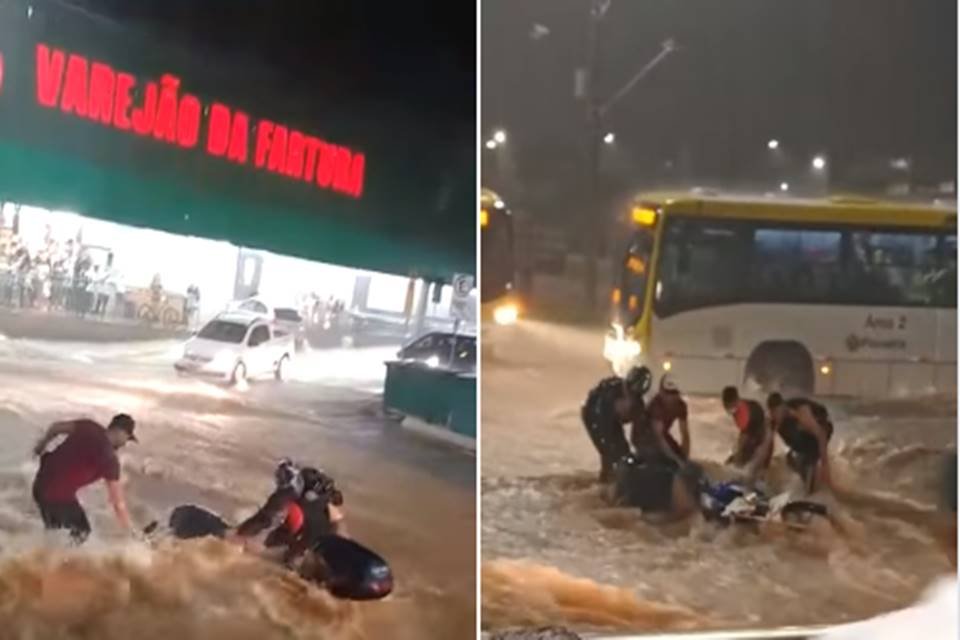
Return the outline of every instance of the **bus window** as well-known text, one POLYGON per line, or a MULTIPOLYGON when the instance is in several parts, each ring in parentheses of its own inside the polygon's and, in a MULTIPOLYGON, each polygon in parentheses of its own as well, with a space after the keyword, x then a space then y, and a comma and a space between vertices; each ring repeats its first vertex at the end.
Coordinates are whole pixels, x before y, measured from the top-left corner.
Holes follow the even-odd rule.
POLYGON ((852 233, 853 261, 851 267, 856 277, 853 290, 861 303, 888 306, 931 306, 935 304, 933 283, 940 268, 937 253, 937 237, 931 234, 903 233, 879 233, 860 231, 852 233))
POLYGON ((810 230, 781 228, 777 229, 757 229, 754 234, 753 253, 754 268, 750 270, 751 284, 748 298, 752 301, 781 302, 827 302, 836 298, 836 286, 842 273, 840 257, 842 234, 838 231, 810 230))
POLYGON ((940 269, 932 283, 934 304, 939 307, 954 309, 957 305, 957 236, 953 235, 946 236, 940 236, 940 269))
POLYGON ((713 304, 729 304, 739 301, 743 295, 742 285, 746 274, 747 257, 744 227, 737 223, 722 223, 691 221, 675 219, 667 225, 656 290, 656 311, 661 317, 713 304))

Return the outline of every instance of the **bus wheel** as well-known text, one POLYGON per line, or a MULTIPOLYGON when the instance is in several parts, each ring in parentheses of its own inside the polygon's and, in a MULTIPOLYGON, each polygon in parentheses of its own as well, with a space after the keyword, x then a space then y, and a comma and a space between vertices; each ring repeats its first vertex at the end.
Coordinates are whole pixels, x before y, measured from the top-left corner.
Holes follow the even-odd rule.
POLYGON ((813 360, 806 348, 801 343, 785 341, 783 342, 766 342, 758 346, 749 357, 745 369, 745 382, 752 379, 764 392, 781 391, 788 391, 804 394, 811 394, 814 390, 814 375, 813 360))

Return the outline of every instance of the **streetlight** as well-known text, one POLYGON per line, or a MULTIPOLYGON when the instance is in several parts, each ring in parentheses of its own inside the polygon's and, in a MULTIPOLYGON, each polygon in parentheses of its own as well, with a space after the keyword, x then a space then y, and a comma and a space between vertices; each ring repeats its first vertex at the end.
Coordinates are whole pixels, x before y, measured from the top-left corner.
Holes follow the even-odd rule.
POLYGON ((910 159, 903 157, 899 158, 895 158, 891 160, 890 165, 892 169, 900 171, 908 171, 910 168, 910 159))
POLYGON ((494 139, 490 139, 485 142, 485 147, 490 150, 496 149, 497 145, 497 143, 494 139))
POLYGON ((826 159, 822 155, 818 155, 813 158, 811 164, 814 170, 819 171, 823 171, 826 167, 826 159))
POLYGON ((777 150, 779 147, 779 141, 776 139, 772 139, 768 141, 767 145, 768 149, 773 150, 777 150))
POLYGON ((781 192, 785 192, 789 191, 789 184, 786 182, 781 182, 779 186, 781 192))
POLYGON ((501 129, 496 131, 493 136, 493 140, 494 140, 496 144, 503 144, 507 141, 507 136, 505 131, 501 129))
POLYGON ((610 145, 614 144, 616 138, 614 132, 609 132, 604 135, 603 140, 604 144, 610 145))

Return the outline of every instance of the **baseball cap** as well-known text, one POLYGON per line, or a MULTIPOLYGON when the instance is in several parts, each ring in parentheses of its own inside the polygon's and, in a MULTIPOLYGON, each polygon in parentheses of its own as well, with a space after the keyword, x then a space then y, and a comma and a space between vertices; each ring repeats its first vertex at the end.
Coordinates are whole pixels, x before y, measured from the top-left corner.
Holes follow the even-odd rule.
POLYGON ((116 428, 121 430, 128 434, 130 440, 134 442, 138 442, 138 439, 134 436, 135 421, 130 415, 122 413, 114 416, 107 428, 116 428))
POLYGON ((660 384, 660 389, 665 392, 670 393, 679 393, 679 388, 674 377, 671 374, 667 373, 662 376, 660 384))

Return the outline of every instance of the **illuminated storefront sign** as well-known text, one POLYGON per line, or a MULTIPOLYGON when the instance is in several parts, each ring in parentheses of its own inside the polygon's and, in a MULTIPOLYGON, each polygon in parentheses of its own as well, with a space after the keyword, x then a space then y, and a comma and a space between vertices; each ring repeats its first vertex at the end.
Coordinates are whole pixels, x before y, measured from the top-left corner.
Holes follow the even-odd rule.
MULTIPOLYGON (((214 158, 303 182, 353 198, 360 198, 364 192, 365 156, 362 152, 329 142, 266 119, 254 119, 248 114, 219 102, 203 103, 200 98, 182 90, 181 79, 171 74, 163 74, 159 80, 140 81, 133 75, 96 60, 40 43, 35 47, 35 101, 40 107, 61 112, 65 115, 89 120, 138 137, 185 150, 197 149, 214 158)), ((0 56, 0 92, 3 88, 3 60, 0 56)))

